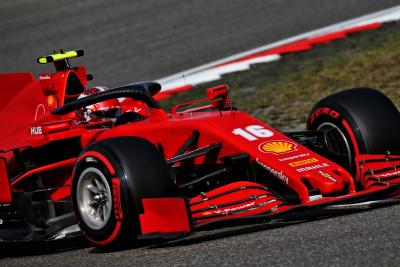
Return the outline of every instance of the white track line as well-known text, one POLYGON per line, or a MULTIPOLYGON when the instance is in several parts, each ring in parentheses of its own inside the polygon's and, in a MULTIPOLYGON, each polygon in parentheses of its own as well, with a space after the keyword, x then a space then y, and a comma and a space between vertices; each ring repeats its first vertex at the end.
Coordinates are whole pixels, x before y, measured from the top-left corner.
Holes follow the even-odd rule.
POLYGON ((279 60, 280 55, 270 55, 263 57, 253 58, 245 61, 229 64, 215 68, 215 66, 267 50, 308 38, 320 36, 354 27, 361 26, 373 23, 383 23, 393 21, 400 20, 400 5, 395 7, 376 12, 343 22, 339 23, 301 34, 279 41, 240 53, 218 60, 181 72, 157 80, 162 86, 164 92, 185 85, 195 85, 220 79, 221 75, 225 74, 249 69, 252 64, 269 62, 279 60))
POLYGON ((186 85, 197 85, 203 83, 209 82, 220 79, 222 75, 229 73, 240 71, 248 70, 252 64, 262 63, 266 63, 278 60, 282 57, 276 54, 262 57, 254 58, 247 61, 240 62, 233 64, 229 64, 216 68, 208 69, 206 68, 198 72, 194 72, 188 73, 183 71, 182 74, 175 76, 178 78, 173 78, 165 82, 157 81, 162 84, 163 91, 168 91, 168 89, 172 90, 171 89, 186 85))

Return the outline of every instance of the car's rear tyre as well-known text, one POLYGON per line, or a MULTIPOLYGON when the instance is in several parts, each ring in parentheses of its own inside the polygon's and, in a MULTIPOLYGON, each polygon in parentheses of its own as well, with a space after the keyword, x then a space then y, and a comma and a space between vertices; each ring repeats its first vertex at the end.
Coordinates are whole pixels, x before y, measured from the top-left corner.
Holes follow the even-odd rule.
POLYGON ((340 163, 351 172, 355 173, 355 161, 354 159, 357 154, 384 154, 388 153, 396 154, 400 153, 400 114, 396 107, 387 96, 377 90, 368 88, 353 88, 355 89, 344 90, 326 97, 319 101, 311 110, 307 123, 308 130, 317 130, 323 134, 325 145, 327 149, 338 158, 344 159, 340 163))
POLYGON ((88 146, 82 153, 75 167, 72 189, 73 207, 82 231, 90 242, 99 247, 107 247, 124 246, 135 242, 139 234, 139 214, 143 212, 141 199, 145 198, 162 197, 170 196, 174 190, 174 185, 169 176, 168 168, 162 155, 154 145, 144 139, 132 137, 119 137, 98 142, 88 146))

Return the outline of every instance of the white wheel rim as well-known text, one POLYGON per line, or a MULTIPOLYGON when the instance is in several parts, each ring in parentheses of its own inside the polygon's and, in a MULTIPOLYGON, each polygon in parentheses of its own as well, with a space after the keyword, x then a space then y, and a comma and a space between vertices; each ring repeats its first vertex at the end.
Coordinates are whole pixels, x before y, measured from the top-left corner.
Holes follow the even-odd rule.
POLYGON ((329 122, 325 122, 320 125, 317 129, 317 131, 323 132, 324 136, 324 141, 328 151, 336 155, 341 156, 345 156, 347 159, 350 167, 352 163, 352 157, 350 145, 345 135, 341 129, 337 126, 334 124, 329 122), (335 147, 331 140, 333 135, 335 138, 339 138, 339 144, 335 147))
POLYGON ((77 206, 82 219, 88 227, 94 230, 98 230, 104 227, 107 223, 109 221, 112 209, 112 196, 110 188, 105 176, 98 168, 90 167, 83 171, 79 177, 77 188, 77 206))

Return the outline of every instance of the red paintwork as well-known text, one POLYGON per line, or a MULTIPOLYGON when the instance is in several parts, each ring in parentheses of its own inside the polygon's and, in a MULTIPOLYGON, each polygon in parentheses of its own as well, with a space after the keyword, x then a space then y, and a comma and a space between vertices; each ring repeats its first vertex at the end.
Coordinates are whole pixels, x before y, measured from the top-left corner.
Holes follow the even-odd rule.
MULTIPOLYGON (((273 141, 289 140, 287 137, 272 128, 244 113, 235 111, 225 111, 221 112, 207 112, 183 114, 172 116, 166 121, 162 120, 151 123, 147 121, 137 122, 138 127, 133 128, 128 125, 117 127, 104 132, 98 135, 97 140, 107 139, 113 136, 122 136, 130 134, 136 136, 144 137, 152 142, 164 144, 168 143, 168 146, 164 146, 164 152, 167 158, 172 157, 183 142, 178 140, 187 139, 191 134, 194 127, 204 135, 199 141, 199 147, 218 142, 223 141, 224 147, 220 154, 221 157, 242 152, 248 153, 253 161, 257 159, 262 163, 267 165, 271 168, 280 171, 289 178, 287 185, 297 192, 303 201, 308 201, 308 191, 305 185, 301 180, 306 179, 314 185, 318 185, 322 192, 327 194, 339 191, 343 188, 343 182, 346 181, 352 184, 351 190, 354 190, 351 176, 341 167, 298 144, 296 150, 291 152, 279 155, 275 155, 271 153, 264 153, 258 149, 259 145, 266 140, 273 141), (315 158, 318 160, 318 164, 327 164, 328 166, 323 168, 323 172, 327 172, 333 176, 337 176, 336 172, 342 173, 342 177, 338 177, 338 183, 333 183, 325 178, 318 174, 318 170, 312 170, 301 173, 297 171, 295 167, 291 167, 287 164, 298 160, 286 161, 278 161, 281 159, 304 154, 309 155, 298 159, 315 158), (275 133, 273 137, 252 142, 248 141, 239 136, 233 135, 232 132, 235 128, 244 128, 250 125, 262 125, 267 129, 275 133), (169 140, 177 140, 169 144, 169 140), (157 133, 164 133, 161 135, 157 133)), ((196 159, 198 164, 206 163, 204 156, 196 159)))
MULTIPOLYGON (((366 181, 366 176, 359 171, 355 180, 365 186, 357 193, 353 177, 342 167, 303 146, 271 127, 245 113, 231 109, 209 111, 205 108, 229 107, 228 89, 224 85, 208 89, 206 98, 191 103, 207 102, 204 106, 193 109, 183 110, 187 104, 178 105, 170 114, 160 109, 151 108, 139 101, 126 100, 122 103, 124 111, 139 110, 146 119, 132 123, 116 126, 113 121, 93 120, 84 123, 74 112, 63 116, 52 115, 50 111, 64 104, 66 100, 76 98, 78 94, 66 95, 67 81, 70 76, 78 77, 84 91, 87 82, 85 67, 80 67, 64 71, 60 71, 53 75, 41 75, 39 80, 33 80, 29 74, 0 75, 0 96, 5 95, 9 104, 2 102, 0 121, 3 126, 0 141, 0 164, 5 160, 10 171, 16 163, 12 151, 41 147, 51 142, 74 137, 79 138, 83 148, 94 142, 120 136, 135 136, 144 138, 153 143, 161 145, 166 159, 173 158, 184 142, 197 130, 200 134, 197 146, 199 148, 218 143, 223 144, 216 158, 204 156, 196 157, 194 164, 221 163, 224 156, 246 153, 251 161, 263 168, 270 176, 258 179, 257 183, 245 181, 237 181, 198 195, 190 200, 190 208, 195 226, 221 220, 266 214, 275 214, 300 206, 309 206, 342 200, 385 189, 392 184, 399 182, 397 178, 373 185, 366 181), (263 185, 267 180, 262 179, 275 179, 298 194, 299 203, 289 205, 279 196, 279 192, 274 193, 263 185), (310 197, 308 185, 319 190, 320 195, 310 197), (12 90, 15 94, 8 94, 8 89, 12 90)), ((5 175, 4 166, 0 165, 0 203, 11 203, 10 191, 24 191, 31 178, 38 173, 42 174, 43 183, 50 188, 59 187, 51 196, 54 201, 69 197, 74 164, 78 159, 74 157, 25 172, 17 178, 5 175), (10 186, 9 179, 14 179, 10 186)), ((143 200, 144 212, 141 216, 142 233, 185 231, 190 231, 182 199, 143 200)), ((113 191, 116 198, 115 217, 120 220, 123 216, 119 200, 117 179, 113 179, 113 191)), ((111 163, 100 154, 95 152, 87 152, 79 157, 93 156, 105 163, 111 174, 115 177, 115 170, 111 163)), ((106 241, 92 241, 96 244, 108 244, 117 236, 120 226, 118 221, 114 232, 106 241)), ((364 165, 371 169, 385 168, 386 162, 364 165)), ((379 175, 394 176, 398 173, 389 170, 379 175)), ((358 155, 360 163, 368 155, 358 155)))
POLYGON ((360 155, 356 157, 357 167, 357 181, 362 184, 363 188, 379 187, 383 185, 387 185, 400 182, 400 156, 384 155, 360 155), (383 173, 379 171, 383 169, 383 173))
POLYGON ((196 224, 200 224, 215 220, 219 218, 231 217, 231 218, 265 214, 279 211, 285 208, 284 201, 282 200, 275 194, 259 184, 251 182, 237 182, 235 183, 229 184, 216 189, 198 196, 191 199, 190 204, 193 220, 196 224))
POLYGON ((141 234, 144 236, 154 234, 160 235, 168 233, 186 233, 191 232, 191 226, 185 200, 181 198, 148 198, 142 200, 145 213, 139 215, 140 219, 141 234))

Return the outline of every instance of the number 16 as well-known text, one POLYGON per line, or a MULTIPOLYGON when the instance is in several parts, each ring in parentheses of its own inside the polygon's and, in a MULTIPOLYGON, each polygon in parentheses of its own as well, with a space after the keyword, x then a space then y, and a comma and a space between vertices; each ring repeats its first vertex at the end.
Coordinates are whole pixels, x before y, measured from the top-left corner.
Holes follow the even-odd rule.
POLYGON ((248 126, 244 129, 240 128, 236 128, 231 132, 235 135, 238 135, 250 141, 254 141, 259 139, 257 138, 267 138, 273 136, 274 134, 273 132, 269 130, 264 128, 263 126, 257 125, 252 125, 248 126))

